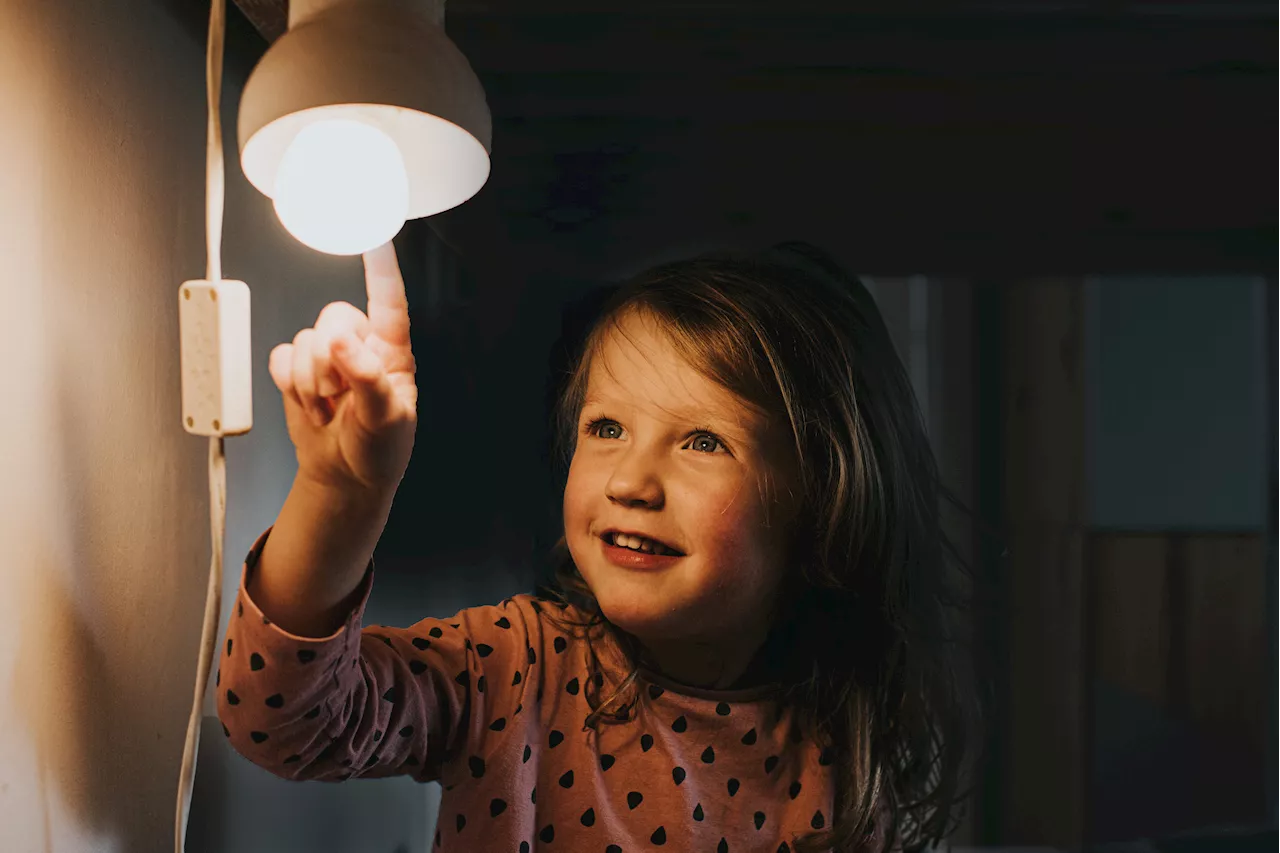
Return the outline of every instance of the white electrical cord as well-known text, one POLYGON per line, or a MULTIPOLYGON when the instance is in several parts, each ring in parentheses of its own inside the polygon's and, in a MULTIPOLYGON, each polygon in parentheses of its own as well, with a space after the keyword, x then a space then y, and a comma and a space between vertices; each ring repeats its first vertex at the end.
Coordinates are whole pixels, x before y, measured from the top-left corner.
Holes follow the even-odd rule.
MULTIPOLYGON (((214 654, 220 619, 225 529, 226 473, 223 436, 210 436, 208 457, 211 523, 211 560, 198 668, 180 775, 175 826, 175 853, 183 853, 199 745, 204 697, 214 654)), ((225 23, 225 0, 211 0, 206 69, 208 100, 207 176, 206 189, 207 279, 215 289, 221 280, 220 250, 224 202, 224 170, 220 114, 220 103, 225 23)))

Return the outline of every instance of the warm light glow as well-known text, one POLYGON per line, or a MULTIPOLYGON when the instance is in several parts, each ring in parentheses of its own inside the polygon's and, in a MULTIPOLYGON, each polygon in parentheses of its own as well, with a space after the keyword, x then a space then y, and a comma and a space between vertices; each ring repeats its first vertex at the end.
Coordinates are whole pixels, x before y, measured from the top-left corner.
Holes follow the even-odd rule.
POLYGON ((275 180, 274 207, 284 227, 301 242, 319 251, 336 255, 357 255, 388 242, 403 226, 409 210, 409 185, 404 159, 395 142, 388 135, 371 125, 351 120, 321 120, 307 125, 297 133, 281 158, 275 180))

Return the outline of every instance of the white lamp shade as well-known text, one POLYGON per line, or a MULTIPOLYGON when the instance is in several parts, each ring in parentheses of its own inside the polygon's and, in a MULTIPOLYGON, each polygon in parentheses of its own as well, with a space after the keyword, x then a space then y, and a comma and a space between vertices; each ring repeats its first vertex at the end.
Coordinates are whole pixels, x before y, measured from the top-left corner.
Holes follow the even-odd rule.
POLYGON ((482 87, 466 59, 423 9, 405 0, 339 1, 296 23, 271 46, 246 82, 240 105, 238 131, 242 168, 248 180, 265 195, 274 199, 280 162, 302 128, 321 121, 355 121, 377 128, 394 142, 402 157, 408 181, 408 218, 425 217, 450 209, 470 199, 484 184, 490 172, 491 118, 482 87))

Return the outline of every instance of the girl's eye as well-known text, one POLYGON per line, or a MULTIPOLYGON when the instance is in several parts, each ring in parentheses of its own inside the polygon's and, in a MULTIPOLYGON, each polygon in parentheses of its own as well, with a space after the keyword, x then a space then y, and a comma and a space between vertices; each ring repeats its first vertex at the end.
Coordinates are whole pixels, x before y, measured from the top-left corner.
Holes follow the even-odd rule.
POLYGON ((699 441, 705 441, 710 443, 711 449, 706 452, 715 453, 715 447, 720 445, 720 441, 708 433, 700 433, 694 437, 694 446, 697 446, 699 441))
POLYGON ((599 427, 604 426, 610 426, 615 428, 618 426, 606 418, 596 418, 588 424, 585 431, 588 435, 597 436, 599 427))
MULTIPOLYGON (((698 452, 715 454, 715 447, 723 447, 722 442, 712 433, 704 429, 693 432, 693 447, 707 448, 698 452), (699 442, 706 442, 700 446, 699 442)), ((604 438, 617 437, 614 435, 603 435, 603 428, 620 429, 616 422, 606 417, 600 417, 592 420, 585 426, 584 431, 587 435, 604 438)))

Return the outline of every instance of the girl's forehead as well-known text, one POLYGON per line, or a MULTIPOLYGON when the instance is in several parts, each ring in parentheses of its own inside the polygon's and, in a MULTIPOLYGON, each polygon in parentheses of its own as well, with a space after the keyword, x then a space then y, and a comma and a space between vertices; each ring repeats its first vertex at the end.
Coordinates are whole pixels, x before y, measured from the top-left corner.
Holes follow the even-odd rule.
POLYGON ((654 408, 665 415, 682 421, 715 420, 719 423, 737 425, 743 432, 758 435, 764 421, 751 405, 689 364, 666 336, 659 333, 651 325, 632 322, 620 333, 613 330, 602 339, 590 362, 584 406, 634 406, 646 409, 654 408))

